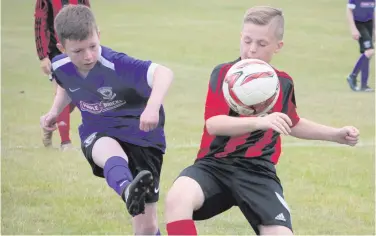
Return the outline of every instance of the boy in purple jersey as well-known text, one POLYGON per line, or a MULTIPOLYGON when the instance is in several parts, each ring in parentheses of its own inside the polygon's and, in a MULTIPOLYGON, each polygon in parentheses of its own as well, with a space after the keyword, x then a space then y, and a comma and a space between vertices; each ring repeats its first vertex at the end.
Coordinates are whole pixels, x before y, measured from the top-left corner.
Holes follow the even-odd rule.
POLYGON ((354 67, 352 73, 348 76, 347 80, 351 89, 354 91, 373 92, 374 90, 368 86, 369 68, 369 59, 373 56, 374 52, 373 42, 374 22, 375 0, 349 0, 348 3, 347 13, 347 17, 353 39, 358 41, 360 46, 360 52, 361 54, 354 67), (357 76, 361 70, 361 84, 358 88, 357 83, 357 76))
POLYGON ((53 76, 58 84, 57 93, 52 107, 48 113, 41 117, 41 126, 46 130, 55 130, 57 116, 68 103, 73 102, 81 112, 82 120, 79 130, 84 155, 90 164, 94 175, 105 178, 109 186, 115 190, 124 201, 129 212, 133 217, 134 234, 153 235, 159 235, 156 208, 156 203, 159 197, 159 182, 163 156, 165 149, 165 137, 163 128, 165 119, 162 103, 173 79, 173 74, 171 70, 163 66, 147 61, 139 60, 100 45, 98 28, 93 14, 89 7, 68 5, 60 11, 55 20, 55 27, 60 43, 56 46, 64 53, 52 59, 53 76))

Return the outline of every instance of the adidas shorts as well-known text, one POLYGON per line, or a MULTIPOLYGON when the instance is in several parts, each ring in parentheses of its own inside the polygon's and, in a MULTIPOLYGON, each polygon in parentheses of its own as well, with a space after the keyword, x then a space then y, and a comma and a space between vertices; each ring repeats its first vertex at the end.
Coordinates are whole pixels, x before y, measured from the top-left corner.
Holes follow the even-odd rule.
POLYGON ((256 233, 260 233, 258 227, 260 225, 278 225, 287 227, 292 230, 291 216, 290 211, 283 195, 283 190, 275 171, 274 164, 261 160, 238 158, 215 158, 207 157, 198 160, 192 165, 183 170, 180 175, 192 178, 201 185, 205 198, 203 206, 193 213, 193 220, 205 220, 217 215, 229 209, 234 206, 238 206, 256 233))

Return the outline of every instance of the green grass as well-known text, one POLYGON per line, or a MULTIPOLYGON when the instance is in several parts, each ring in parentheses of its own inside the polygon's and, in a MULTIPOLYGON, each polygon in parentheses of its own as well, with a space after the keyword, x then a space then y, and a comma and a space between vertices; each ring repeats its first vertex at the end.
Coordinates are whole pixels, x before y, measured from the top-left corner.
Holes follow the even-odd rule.
MULTIPOLYGON (((333 146, 323 147, 309 145, 317 143, 306 141, 307 146, 285 146, 277 169, 284 186, 286 198, 292 210, 295 234, 351 234, 355 235, 374 234, 374 173, 375 99, 374 94, 352 93, 344 81, 359 55, 357 43, 351 39, 345 17, 345 2, 338 0, 283 0, 230 1, 226 0, 156 1, 147 0, 131 1, 118 1, 92 0, 92 7, 96 14, 101 31, 101 43, 139 58, 148 59, 166 65, 174 70, 176 78, 165 104, 167 116, 166 134, 169 147, 165 156, 161 187, 161 200, 159 204, 160 226, 164 234, 163 200, 172 182, 183 168, 191 164, 195 157, 202 131, 204 102, 210 73, 215 65, 238 57, 239 30, 242 16, 248 7, 259 4, 276 6, 284 9, 286 20, 285 47, 273 62, 274 66, 290 73, 295 82, 299 115, 332 126, 355 125, 360 129, 362 146, 354 148, 333 146)), ((2 188, 2 234, 132 234, 132 229, 124 205, 112 190, 108 188, 103 180, 92 176, 90 168, 80 151, 62 152, 43 149, 40 139, 39 116, 48 110, 52 102, 53 94, 52 87, 45 76, 41 75, 35 49, 33 26, 34 1, 2 0, 2 158, 1 184, 2 188), (9 11, 17 7, 17 13, 9 11)), ((229 211, 208 221, 197 223, 200 234, 254 234, 237 207, 229 211)), ((72 136, 74 144, 79 148, 79 140, 76 127, 81 123, 77 110, 72 117, 72 136)), ((288 137, 283 143, 303 142, 288 137)), ((371 84, 374 88, 374 66, 372 66, 371 84)), ((58 145, 58 133, 53 139, 58 145)))

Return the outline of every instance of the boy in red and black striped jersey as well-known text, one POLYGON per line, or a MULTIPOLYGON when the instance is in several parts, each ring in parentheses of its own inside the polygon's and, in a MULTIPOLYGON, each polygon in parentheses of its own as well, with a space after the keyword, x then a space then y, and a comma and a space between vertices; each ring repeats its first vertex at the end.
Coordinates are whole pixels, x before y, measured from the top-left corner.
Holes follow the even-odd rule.
MULTIPOLYGON (((77 4, 82 4, 90 7, 89 0, 37 0, 35 7, 35 23, 34 27, 35 31, 35 40, 37 53, 41 63, 40 65, 43 73, 49 76, 53 83, 55 92, 56 94, 57 85, 50 75, 51 73, 51 60, 53 58, 61 53, 57 47, 58 39, 54 27, 54 21, 55 17, 62 8, 64 6, 70 4, 76 5, 77 4)), ((70 127, 70 113, 74 110, 74 106, 70 104, 62 112, 59 116, 57 122, 61 140, 61 149, 66 150, 72 147, 69 133, 70 127)), ((52 132, 43 130, 43 142, 44 146, 48 147, 52 146, 52 132)))
POLYGON ((194 164, 184 169, 173 185, 166 198, 166 211, 167 231, 169 235, 197 235, 197 231, 193 220, 203 220, 208 219, 229 209, 233 206, 238 206, 256 233, 264 235, 285 235, 292 234, 292 229, 290 211, 283 194, 283 190, 275 168, 281 152, 281 142, 280 135, 291 135, 298 138, 330 141, 353 146, 357 143, 359 133, 357 129, 349 126, 341 128, 328 127, 299 117, 296 111, 296 105, 293 80, 287 73, 277 70, 281 86, 281 90, 276 104, 273 108, 271 113, 262 117, 243 117, 230 110, 224 99, 222 91, 222 82, 227 72, 233 64, 242 59, 255 58, 270 62, 274 54, 283 47, 284 20, 282 12, 277 9, 269 7, 255 7, 248 10, 245 16, 240 41, 240 58, 235 61, 218 65, 212 72, 207 95, 205 109, 205 124, 200 149, 196 160, 194 164))

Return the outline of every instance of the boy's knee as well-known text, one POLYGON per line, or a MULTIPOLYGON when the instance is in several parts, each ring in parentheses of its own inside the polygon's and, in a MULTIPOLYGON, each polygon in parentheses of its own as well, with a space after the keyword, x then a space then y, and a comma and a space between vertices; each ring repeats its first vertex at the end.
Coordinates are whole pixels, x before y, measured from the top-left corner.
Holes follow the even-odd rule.
POLYGON ((374 54, 374 49, 367 49, 364 54, 365 54, 367 58, 371 58, 374 54))
POLYGON ((182 204, 182 203, 179 192, 178 192, 175 187, 171 188, 167 194, 166 198, 165 199, 165 209, 167 214, 170 210, 175 209, 181 206, 182 204))
POLYGON ((198 183, 194 180, 188 177, 183 176, 178 178, 173 185, 173 186, 168 193, 165 202, 166 214, 177 211, 179 209, 192 212, 197 209, 201 207, 204 201, 204 194, 201 188, 198 183))

